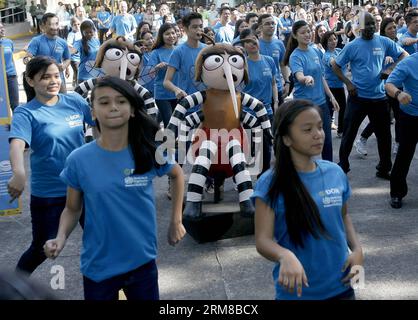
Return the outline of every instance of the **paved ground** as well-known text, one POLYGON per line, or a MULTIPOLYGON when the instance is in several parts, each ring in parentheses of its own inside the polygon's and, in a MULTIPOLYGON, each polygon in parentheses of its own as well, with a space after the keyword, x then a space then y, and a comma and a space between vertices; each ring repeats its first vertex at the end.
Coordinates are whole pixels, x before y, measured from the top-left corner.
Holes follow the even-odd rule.
MULTIPOLYGON (((360 158, 353 149, 351 160, 351 170, 349 177, 353 191, 352 197, 349 202, 349 210, 363 246, 365 254, 365 288, 356 291, 359 299, 418 299, 418 237, 418 153, 417 151, 409 173, 409 194, 404 200, 404 207, 398 211, 389 207, 389 182, 374 177, 377 160, 376 142, 374 136, 369 139, 369 154, 366 159, 360 158)), ((189 235, 175 248, 168 246, 166 239, 166 234, 170 210, 170 202, 166 199, 167 177, 155 180, 156 200, 158 212, 158 220, 160 293, 162 299, 241 299, 246 300, 273 299, 274 291, 271 276, 272 263, 259 256, 255 249, 253 236, 222 240, 213 243, 197 244, 189 235)), ((34 279, 48 286, 52 278, 51 269, 54 265, 62 265, 65 270, 65 289, 54 291, 60 299, 83 299, 81 276, 79 270, 79 254, 81 231, 78 227, 70 238, 60 257, 54 261, 47 261, 37 269, 33 275, 34 279)), ((0 266, 6 270, 13 269, 17 261, 29 244, 31 237, 31 226, 28 208, 28 188, 22 200, 24 210, 21 215, 10 217, 0 217, 0 242, 2 246, 0 253, 0 266)), ((338 148, 340 140, 334 136, 333 141, 335 159, 338 159, 338 148)), ((232 189, 230 183, 227 188, 232 189)))

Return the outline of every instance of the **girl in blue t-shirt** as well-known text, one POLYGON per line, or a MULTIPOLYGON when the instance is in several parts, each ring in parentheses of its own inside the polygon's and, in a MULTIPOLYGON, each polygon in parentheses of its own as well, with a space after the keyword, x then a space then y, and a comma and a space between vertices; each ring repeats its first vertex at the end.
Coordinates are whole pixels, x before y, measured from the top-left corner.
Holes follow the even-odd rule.
POLYGON ((274 167, 262 175, 257 183, 252 197, 255 201, 255 235, 257 251, 263 256, 276 263, 273 273, 276 290, 276 299, 355 299, 354 291, 346 284, 357 284, 358 276, 357 271, 362 272, 363 258, 362 249, 347 211, 346 203, 351 192, 347 177, 338 165, 328 161, 312 159, 321 153, 324 142, 323 122, 320 114, 321 110, 310 101, 297 99, 281 105, 274 119, 274 148, 276 159, 274 167))
POLYGON ((159 299, 157 268, 155 262, 157 254, 156 210, 153 186, 153 178, 168 174, 172 182, 173 207, 168 234, 168 242, 173 246, 186 234, 182 222, 182 206, 184 187, 184 180, 182 170, 178 164, 167 163, 166 159, 159 157, 155 137, 159 127, 157 123, 145 113, 143 102, 134 88, 121 78, 107 76, 100 79, 91 93, 92 111, 100 130, 100 136, 94 141, 74 151, 67 159, 61 178, 68 185, 67 194, 67 203, 61 219, 57 237, 45 243, 45 254, 51 258, 56 258, 64 247, 66 240, 76 225, 81 209, 84 204, 86 214, 81 255, 81 270, 83 277, 85 300, 117 300, 119 290, 123 289, 128 299, 155 300, 159 299))
POLYGON ((156 73, 156 77, 154 80, 154 97, 165 127, 168 125, 171 115, 175 108, 177 100, 174 93, 164 88, 163 83, 170 57, 175 47, 175 43, 177 42, 177 35, 173 24, 169 23, 164 23, 159 29, 156 41, 153 47, 148 63, 149 66, 153 67, 156 73))
POLYGON ((152 65, 149 64, 150 57, 152 49, 154 45, 154 39, 152 31, 145 31, 140 34, 139 42, 141 46, 141 50, 143 54, 142 59, 143 57, 143 67, 139 76, 139 83, 143 86, 150 92, 154 95, 154 85, 155 73, 152 65))
POLYGON ((88 103, 79 94, 59 94, 61 84, 60 71, 56 61, 50 57, 38 56, 31 59, 27 65, 26 72, 27 81, 31 90, 30 95, 34 97, 31 101, 16 108, 13 116, 9 138, 10 144, 10 159, 14 174, 8 183, 8 191, 13 200, 23 193, 26 181, 26 175, 24 163, 24 152, 26 145, 31 148, 30 162, 31 168, 31 190, 30 205, 33 239, 30 247, 21 257, 17 265, 17 269, 31 274, 46 258, 42 248, 45 241, 55 237, 57 233, 61 212, 65 206, 66 196, 66 185, 58 178, 67 157, 74 149, 84 144, 83 122, 94 125, 92 120, 88 103))
POLYGON ((93 22, 89 20, 85 20, 85 21, 81 23, 80 29, 82 38, 74 43, 74 47, 80 55, 80 61, 77 80, 78 84, 82 83, 84 81, 94 78, 96 78, 99 74, 94 67, 97 53, 100 47, 100 43, 96 36, 96 29, 93 22))
POLYGON ((324 121, 325 142, 322 154, 324 160, 332 161, 333 157, 332 149, 331 122, 328 104, 326 98, 327 94, 335 112, 339 110, 338 103, 329 89, 328 85, 323 75, 322 55, 311 45, 311 36, 312 32, 308 24, 304 20, 299 20, 292 26, 292 36, 288 43, 284 61, 284 65, 289 65, 295 86, 294 97, 298 99, 308 99, 320 107, 322 116, 324 121))

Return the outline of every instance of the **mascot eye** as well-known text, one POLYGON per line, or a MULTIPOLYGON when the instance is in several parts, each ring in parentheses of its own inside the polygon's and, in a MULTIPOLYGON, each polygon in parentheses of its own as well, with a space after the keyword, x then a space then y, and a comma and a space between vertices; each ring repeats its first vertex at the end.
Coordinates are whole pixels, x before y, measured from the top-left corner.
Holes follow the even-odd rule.
POLYGON ((223 64, 224 60, 222 56, 216 55, 211 55, 213 56, 209 56, 204 62, 204 66, 208 71, 212 71, 218 68, 223 64))
POLYGON ((128 53, 127 56, 129 62, 134 65, 139 65, 139 64, 141 60, 140 56, 138 54, 134 53, 128 53))
POLYGON ((105 52, 105 58, 106 58, 113 61, 118 60, 122 58, 124 54, 122 51, 122 50, 115 48, 111 48, 105 52))
POLYGON ((228 61, 231 65, 232 66, 238 69, 243 69, 244 67, 244 60, 241 56, 237 55, 234 55, 229 57, 228 61))

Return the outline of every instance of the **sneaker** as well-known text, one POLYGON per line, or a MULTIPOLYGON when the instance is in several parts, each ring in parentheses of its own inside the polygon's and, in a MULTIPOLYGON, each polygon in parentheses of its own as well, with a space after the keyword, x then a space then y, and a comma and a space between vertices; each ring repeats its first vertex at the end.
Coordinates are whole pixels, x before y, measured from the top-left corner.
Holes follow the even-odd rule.
POLYGON ((398 152, 399 146, 399 143, 395 142, 395 145, 394 143, 392 152, 395 156, 398 152))
POLYGON ((391 199, 390 204, 392 208, 396 209, 400 209, 402 206, 402 198, 398 197, 391 197, 391 199))
POLYGON ((361 154, 359 155, 367 156, 368 152, 367 151, 367 139, 366 139, 362 137, 355 142, 355 146, 357 153, 361 154))
POLYGON ((331 124, 331 130, 338 130, 338 126, 333 122, 331 124))
POLYGON ((170 200, 172 199, 171 190, 171 179, 169 176, 168 181, 168 189, 166 194, 168 199, 170 200))

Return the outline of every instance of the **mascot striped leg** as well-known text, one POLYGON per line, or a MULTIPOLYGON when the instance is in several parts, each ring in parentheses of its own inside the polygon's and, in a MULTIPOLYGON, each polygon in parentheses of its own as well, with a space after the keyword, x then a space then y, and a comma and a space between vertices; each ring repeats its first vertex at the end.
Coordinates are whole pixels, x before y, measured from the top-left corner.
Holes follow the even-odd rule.
POLYGON ((239 141, 235 139, 231 139, 226 146, 226 150, 229 157, 229 161, 233 171, 235 181, 238 189, 241 215, 246 217, 250 217, 254 215, 254 208, 250 199, 250 197, 253 193, 251 177, 248 170, 246 169, 246 165, 245 156, 243 152, 239 141))
POLYGON ((203 191, 208 173, 211 165, 214 159, 218 149, 217 144, 212 141, 208 140, 204 140, 201 145, 199 151, 199 155, 196 159, 192 169, 192 172, 189 178, 188 188, 187 195, 187 200, 185 208, 183 213, 185 218, 192 219, 197 219, 202 218, 202 203, 203 191))

